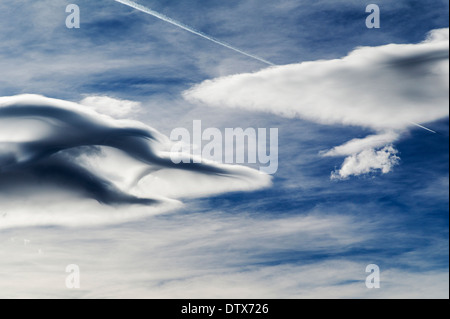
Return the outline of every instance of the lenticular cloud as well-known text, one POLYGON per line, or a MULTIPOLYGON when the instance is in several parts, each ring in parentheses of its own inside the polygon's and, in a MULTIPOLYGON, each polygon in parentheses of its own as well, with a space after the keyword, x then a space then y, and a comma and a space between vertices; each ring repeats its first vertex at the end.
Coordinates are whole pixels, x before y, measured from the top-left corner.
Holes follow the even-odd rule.
MULTIPOLYGON (((29 196, 38 194, 53 203, 58 202, 58 196, 74 196, 82 201, 86 199, 111 206, 135 204, 146 207, 164 207, 168 204, 174 204, 180 198, 209 195, 223 192, 252 190, 270 185, 270 177, 246 167, 225 165, 211 162, 175 164, 170 159, 171 142, 162 134, 140 122, 128 120, 115 120, 108 116, 100 114, 87 107, 74 103, 32 95, 22 95, 11 97, 0 97, 0 214, 4 211, 6 206, 18 198, 24 203, 29 200, 29 196)), ((8 214, 4 212, 3 225, 8 214)))
POLYGON ((338 174, 331 177, 344 179, 351 175, 359 175, 379 170, 381 166, 384 173, 395 165, 397 161, 390 161, 389 165, 381 165, 379 154, 383 154, 409 128, 426 124, 448 116, 449 72, 449 29, 439 29, 431 32, 424 42, 413 44, 392 44, 376 47, 359 47, 343 58, 331 60, 321 60, 288 65, 271 67, 255 73, 239 74, 206 81, 195 86, 184 93, 186 99, 213 107, 241 108, 253 111, 267 112, 290 118, 298 118, 326 125, 358 126, 373 130, 376 134, 363 139, 354 140, 323 153, 324 156, 349 156, 338 174))

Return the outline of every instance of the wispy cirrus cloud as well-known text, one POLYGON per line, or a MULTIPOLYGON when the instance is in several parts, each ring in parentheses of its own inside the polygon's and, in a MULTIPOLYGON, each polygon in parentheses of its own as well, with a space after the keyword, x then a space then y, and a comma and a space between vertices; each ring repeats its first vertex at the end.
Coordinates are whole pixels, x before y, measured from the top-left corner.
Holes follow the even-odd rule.
POLYGON ((210 211, 207 216, 201 213, 164 215, 147 218, 145 225, 132 222, 115 227, 79 227, 76 232, 68 232, 66 228, 33 228, 25 232, 17 228, 0 232, 2 271, 0 275, 0 296, 8 298, 24 297, 71 298, 227 298, 330 298, 424 298, 445 298, 448 294, 448 270, 430 267, 429 259, 423 257, 442 252, 446 248, 444 242, 433 242, 433 246, 406 252, 391 247, 398 261, 395 267, 388 264, 391 254, 380 255, 377 245, 380 235, 393 238, 399 235, 396 228, 390 229, 384 226, 393 218, 361 220, 355 216, 316 211, 295 216, 285 216, 274 218, 241 213, 236 215, 210 211), (81 269, 81 289, 75 291, 64 288, 65 266, 75 262, 81 269), (375 261, 382 267, 382 289, 367 289, 365 285, 366 266, 375 261), (408 266, 421 267, 422 271, 411 270, 408 266), (357 257, 354 251, 363 251, 357 257), (70 257, 66 252, 70 247, 70 257))

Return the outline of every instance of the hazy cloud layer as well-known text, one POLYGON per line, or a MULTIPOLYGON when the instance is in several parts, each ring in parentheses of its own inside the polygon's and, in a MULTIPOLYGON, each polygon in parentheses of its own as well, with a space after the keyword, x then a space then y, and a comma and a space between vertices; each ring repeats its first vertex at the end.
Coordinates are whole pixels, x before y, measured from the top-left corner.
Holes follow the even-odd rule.
MULTIPOLYGON (((184 93, 185 98, 193 102, 201 102, 208 106, 215 107, 242 108, 255 111, 269 112, 284 117, 304 119, 327 125, 359 126, 374 130, 378 135, 350 142, 323 154, 329 156, 356 155, 367 150, 362 157, 372 156, 371 160, 363 161, 368 164, 372 162, 377 164, 362 170, 352 168, 353 175, 379 168, 379 162, 376 157, 378 151, 396 140, 400 133, 417 123, 431 122, 448 116, 449 73, 449 29, 439 29, 431 32, 426 40, 418 44, 392 44, 376 47, 359 47, 342 59, 316 61, 273 67, 251 74, 240 74, 206 81, 192 88, 184 93)), ((344 165, 348 166, 355 161, 347 160, 344 165)), ((383 167, 390 170, 393 165, 383 167)))
MULTIPOLYGON (((0 233, 0 258, 2 269, 0 276, 0 297, 11 298, 188 298, 288 298, 403 298, 448 298, 448 270, 430 268, 426 253, 417 249, 396 255, 395 267, 389 266, 388 257, 375 254, 378 235, 398 239, 397 229, 390 229, 383 224, 392 220, 366 220, 343 214, 313 212, 304 215, 269 218, 241 213, 236 215, 211 211, 206 215, 197 213, 156 216, 147 219, 144 225, 136 223, 123 224, 119 227, 79 228, 73 231, 57 227, 49 229, 35 228, 26 231, 8 230, 0 233), (382 289, 366 289, 366 266, 375 260, 382 268, 382 289), (81 269, 81 290, 65 289, 65 266, 76 263, 81 269), (353 251, 359 247, 368 247, 367 252, 358 258, 351 258, 353 251), (424 268, 421 272, 411 270, 411 266, 424 268)), ((439 253, 448 247, 442 242, 433 242, 433 253, 439 253)))

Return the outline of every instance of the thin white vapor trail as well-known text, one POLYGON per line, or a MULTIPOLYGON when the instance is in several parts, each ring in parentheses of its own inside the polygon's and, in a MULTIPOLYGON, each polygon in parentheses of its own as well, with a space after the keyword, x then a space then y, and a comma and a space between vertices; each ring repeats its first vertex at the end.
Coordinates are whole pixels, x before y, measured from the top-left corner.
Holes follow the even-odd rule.
POLYGON ((437 132, 430 129, 426 127, 414 122, 409 122, 412 124, 418 127, 428 131, 432 133, 437 134, 437 132))
POLYGON ((148 14, 179 27, 185 30, 202 37, 215 43, 225 47, 239 53, 251 58, 255 59, 266 64, 273 66, 275 64, 257 56, 243 51, 235 47, 220 40, 214 38, 202 32, 188 26, 182 23, 146 7, 139 4, 133 1, 125 0, 115 0, 115 1, 131 7, 140 11, 148 14))

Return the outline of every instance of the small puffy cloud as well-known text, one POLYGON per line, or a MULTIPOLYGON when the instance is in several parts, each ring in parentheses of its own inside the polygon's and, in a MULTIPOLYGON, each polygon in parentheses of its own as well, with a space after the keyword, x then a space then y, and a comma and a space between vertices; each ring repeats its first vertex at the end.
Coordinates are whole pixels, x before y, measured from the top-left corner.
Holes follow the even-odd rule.
POLYGON ((89 96, 80 101, 80 104, 91 107, 98 112, 102 114, 108 115, 115 118, 126 118, 138 114, 142 111, 142 106, 140 102, 133 101, 117 99, 106 96, 89 96))
MULTIPOLYGON (((246 110, 267 112, 290 118, 298 118, 326 125, 335 125, 358 126, 374 130, 377 134, 363 139, 351 141, 321 154, 328 156, 344 156, 351 155, 342 169, 344 173, 353 164, 364 163, 367 156, 381 160, 384 151, 378 155, 374 150, 389 145, 397 140, 400 135, 411 126, 431 122, 448 116, 449 84, 449 29, 439 29, 431 32, 425 41, 417 44, 392 44, 376 47, 360 47, 341 59, 323 60, 271 67, 255 73, 234 75, 205 81, 184 92, 184 97, 189 101, 202 103, 211 107, 241 108, 246 110)), ((368 171, 359 167, 353 167, 346 176, 361 174, 368 171)))
POLYGON ((398 151, 391 146, 386 146, 380 150, 368 149, 353 155, 346 158, 340 170, 338 170, 332 173, 332 179, 337 180, 347 179, 351 176, 355 176, 372 173, 379 171, 384 174, 389 173, 395 165, 397 165, 400 159, 397 155, 398 151))

